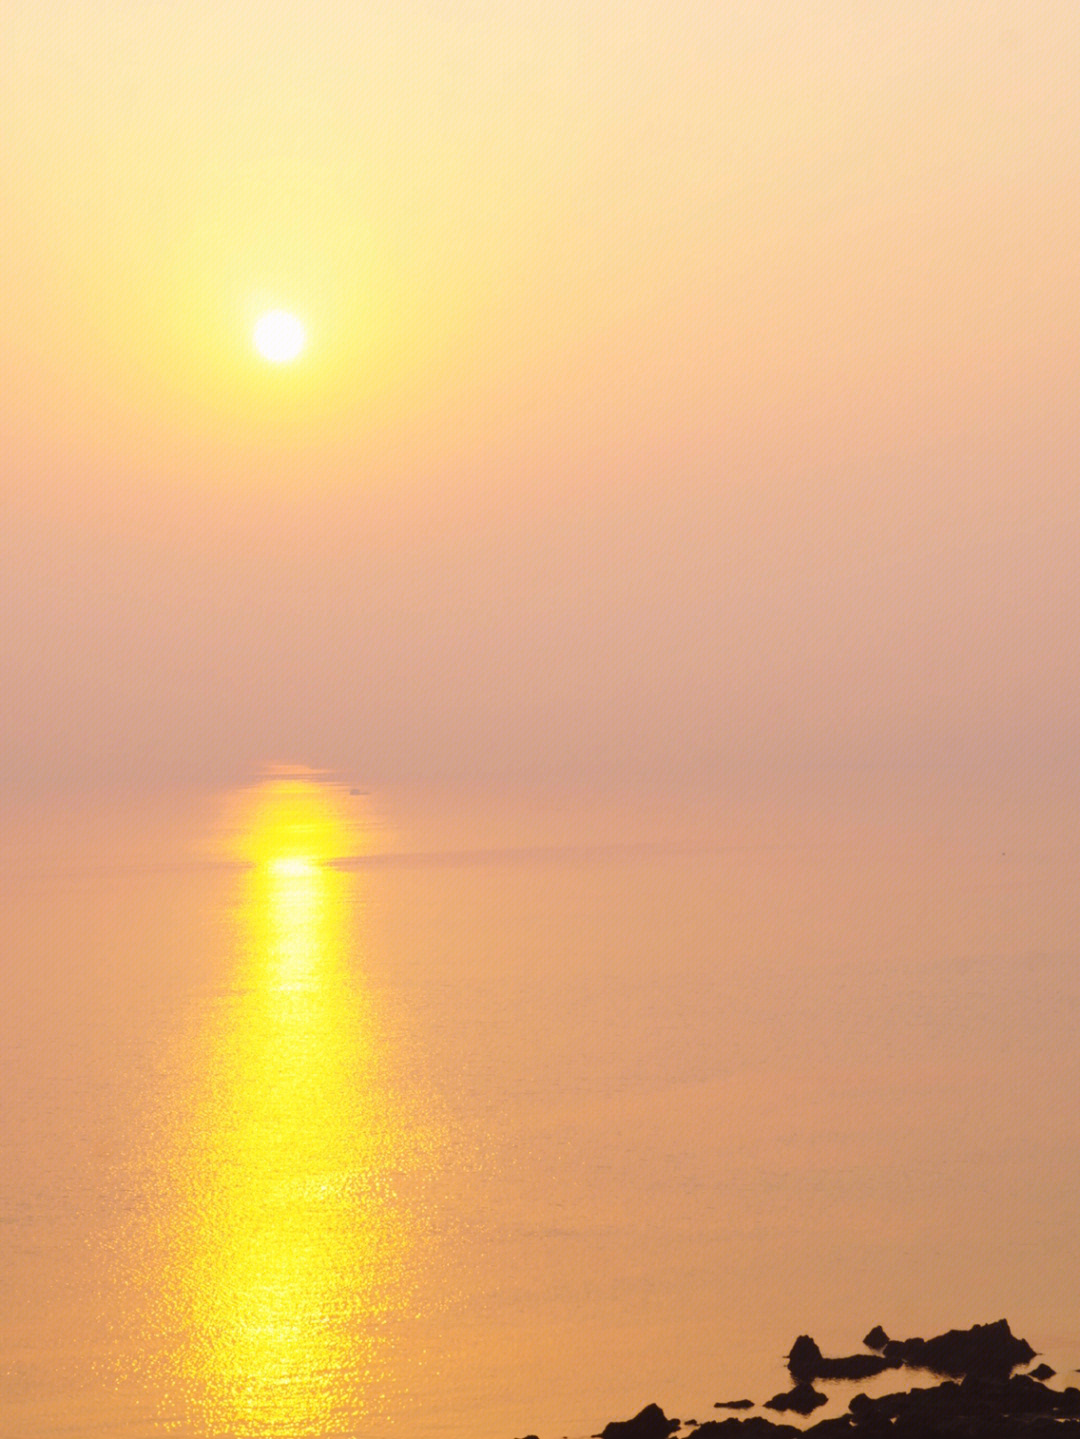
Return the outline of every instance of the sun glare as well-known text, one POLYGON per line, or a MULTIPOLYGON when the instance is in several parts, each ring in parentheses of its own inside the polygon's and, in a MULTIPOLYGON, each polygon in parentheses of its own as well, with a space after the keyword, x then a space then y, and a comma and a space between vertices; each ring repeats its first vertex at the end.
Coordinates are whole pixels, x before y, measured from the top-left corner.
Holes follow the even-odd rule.
POLYGON ((284 311, 276 310, 265 313, 258 320, 253 331, 253 341, 258 354, 272 363, 284 363, 294 360, 303 350, 306 340, 306 334, 303 324, 296 316, 284 311))

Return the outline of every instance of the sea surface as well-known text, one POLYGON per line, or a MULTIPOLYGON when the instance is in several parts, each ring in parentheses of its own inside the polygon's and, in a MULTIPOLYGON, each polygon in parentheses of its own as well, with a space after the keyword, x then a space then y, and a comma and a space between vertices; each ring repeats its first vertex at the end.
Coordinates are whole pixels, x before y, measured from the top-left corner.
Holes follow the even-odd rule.
POLYGON ((786 794, 772 800, 388 793, 285 770, 226 793, 94 797, 13 805, 0 834, 0 934, 3 950, 0 1195, 0 1432, 9 1439, 287 1439, 501 1439, 587 1435, 655 1400, 670 1414, 708 1419, 717 1400, 766 1398, 786 1385, 782 1357, 799 1332, 842 1354, 877 1322, 899 1338, 1004 1317, 1064 1374, 1080 1365, 1080 820, 1064 799, 953 793, 786 794))

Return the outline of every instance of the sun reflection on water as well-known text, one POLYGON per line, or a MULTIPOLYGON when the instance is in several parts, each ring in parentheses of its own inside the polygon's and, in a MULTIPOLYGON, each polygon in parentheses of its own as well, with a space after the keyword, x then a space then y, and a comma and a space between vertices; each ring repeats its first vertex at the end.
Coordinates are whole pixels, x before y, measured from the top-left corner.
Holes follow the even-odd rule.
POLYGON ((163 1239, 165 1279, 158 1287, 159 1326, 175 1335, 162 1388, 170 1407, 205 1434, 316 1436, 339 1432, 381 1385, 386 1322, 406 1304, 415 1271, 414 1235, 396 1187, 400 1175, 430 1162, 431 1137, 410 1126, 394 1098, 357 948, 356 878, 334 870, 326 862, 365 843, 334 789, 287 778, 258 786, 241 832, 242 871, 236 973, 203 1041, 201 1070, 171 1138, 170 1198, 163 1239))

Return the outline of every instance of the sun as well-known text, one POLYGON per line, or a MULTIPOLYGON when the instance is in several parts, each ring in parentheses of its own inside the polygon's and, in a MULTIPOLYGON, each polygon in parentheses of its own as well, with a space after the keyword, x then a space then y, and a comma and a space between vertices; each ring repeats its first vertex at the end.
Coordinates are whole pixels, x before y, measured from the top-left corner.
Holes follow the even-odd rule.
POLYGON ((263 314, 256 322, 253 333, 253 341, 255 348, 261 357, 273 363, 286 363, 296 359, 306 344, 306 333, 303 323, 294 315, 282 310, 274 310, 263 314))

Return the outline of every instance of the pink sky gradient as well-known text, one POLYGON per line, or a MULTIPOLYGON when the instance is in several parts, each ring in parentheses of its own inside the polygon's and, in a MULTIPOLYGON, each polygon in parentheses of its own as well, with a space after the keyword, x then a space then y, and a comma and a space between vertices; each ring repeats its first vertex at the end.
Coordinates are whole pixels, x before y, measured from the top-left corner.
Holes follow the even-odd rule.
POLYGON ((145 4, 10 0, 3 25, 2 178, 4 524, 0 530, 0 725, 5 787, 230 781, 273 759, 328 766, 369 781, 723 784, 741 769, 1031 772, 1055 783, 1075 765, 1080 689, 1078 454, 1080 289, 1080 15, 1073 0, 988 4, 704 3, 345 4, 145 4), (260 307, 302 313, 312 342, 296 366, 271 371, 250 351, 249 328, 260 307))

